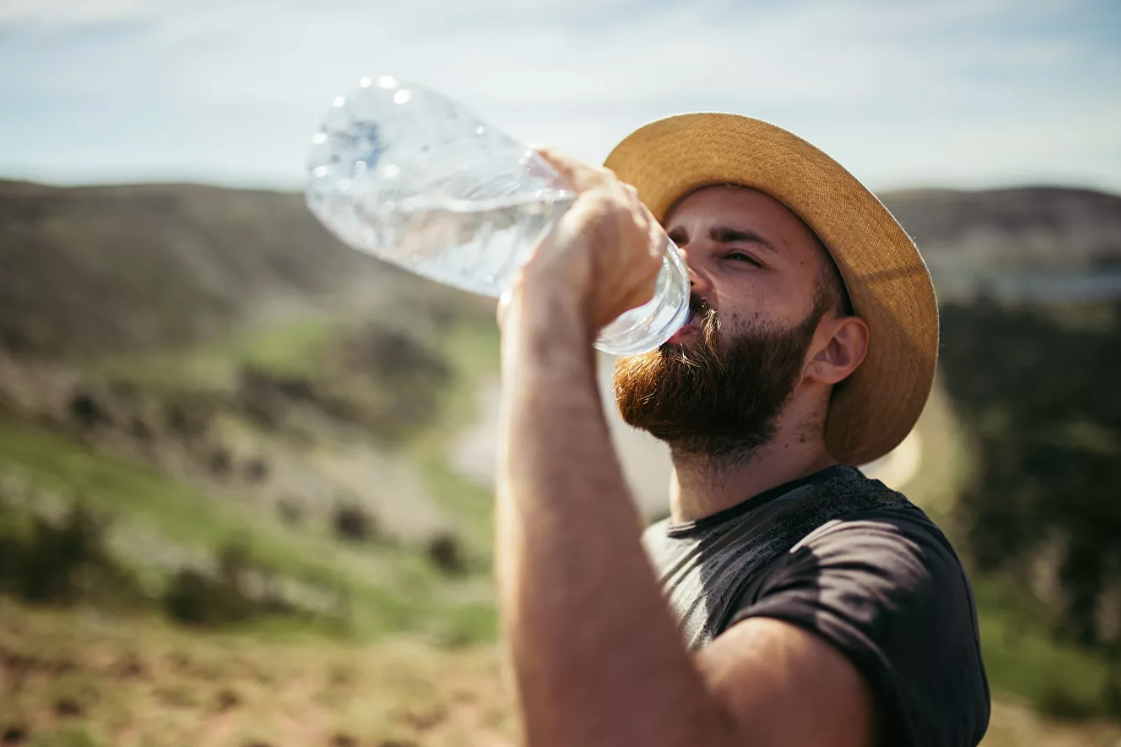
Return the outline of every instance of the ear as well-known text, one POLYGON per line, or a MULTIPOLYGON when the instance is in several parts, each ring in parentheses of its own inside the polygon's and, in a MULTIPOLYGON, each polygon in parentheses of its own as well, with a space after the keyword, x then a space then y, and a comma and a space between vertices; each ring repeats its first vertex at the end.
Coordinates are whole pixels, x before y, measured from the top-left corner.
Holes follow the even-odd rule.
POLYGON ((870 336, 868 324, 858 316, 839 316, 830 314, 823 318, 814 337, 812 356, 807 363, 804 374, 805 379, 828 385, 834 385, 844 380, 862 363, 867 353, 870 336))

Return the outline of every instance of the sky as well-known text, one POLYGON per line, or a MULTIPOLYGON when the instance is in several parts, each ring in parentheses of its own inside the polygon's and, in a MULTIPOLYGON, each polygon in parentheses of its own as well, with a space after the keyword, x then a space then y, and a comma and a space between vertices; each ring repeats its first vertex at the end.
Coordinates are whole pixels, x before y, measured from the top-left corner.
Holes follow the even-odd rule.
POLYGON ((302 186, 308 143, 335 95, 352 89, 361 77, 387 74, 433 87, 462 101, 480 116, 524 141, 552 145, 591 161, 601 161, 628 132, 656 118, 689 111, 728 111, 751 115, 788 128, 828 152, 874 190, 920 187, 986 188, 1027 184, 1074 185, 1121 193, 1121 0, 788 0, 763 3, 726 0, 304 0, 0 0, 0 176, 63 184, 152 181, 187 181, 289 189, 302 186))

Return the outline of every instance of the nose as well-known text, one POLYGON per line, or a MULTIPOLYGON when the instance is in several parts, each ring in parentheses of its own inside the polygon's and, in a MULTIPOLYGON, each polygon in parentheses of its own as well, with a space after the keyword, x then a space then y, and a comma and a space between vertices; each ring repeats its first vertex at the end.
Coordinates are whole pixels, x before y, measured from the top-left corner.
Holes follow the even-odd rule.
POLYGON ((691 292, 704 296, 712 290, 712 285, 711 281, 704 271, 699 262, 691 259, 689 251, 682 249, 682 255, 685 263, 690 284, 691 292))

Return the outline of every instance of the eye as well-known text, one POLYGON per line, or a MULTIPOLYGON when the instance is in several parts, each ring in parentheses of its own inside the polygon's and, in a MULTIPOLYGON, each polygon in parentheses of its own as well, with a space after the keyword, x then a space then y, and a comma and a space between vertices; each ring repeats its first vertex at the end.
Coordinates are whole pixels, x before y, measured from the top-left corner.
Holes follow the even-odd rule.
POLYGON ((733 260, 739 262, 745 262, 757 267, 762 267, 762 264, 752 256, 742 252, 732 252, 726 255, 725 254, 725 259, 733 260))

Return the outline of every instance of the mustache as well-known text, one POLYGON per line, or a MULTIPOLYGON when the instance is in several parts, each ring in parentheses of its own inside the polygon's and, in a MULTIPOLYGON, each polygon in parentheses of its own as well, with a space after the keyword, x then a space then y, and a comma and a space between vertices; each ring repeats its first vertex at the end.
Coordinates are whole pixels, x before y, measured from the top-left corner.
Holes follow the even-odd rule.
POLYGON ((711 307, 703 297, 691 292, 689 305, 690 313, 688 319, 690 323, 698 318, 707 344, 711 346, 715 341, 715 336, 720 327, 720 318, 715 309, 711 307))
POLYGON ((701 296, 691 292, 689 300, 689 311, 685 324, 696 323, 700 326, 702 341, 695 345, 663 344, 659 351, 663 357, 671 357, 690 367, 705 365, 720 365, 717 355, 717 334, 720 328, 720 320, 715 309, 701 296))

